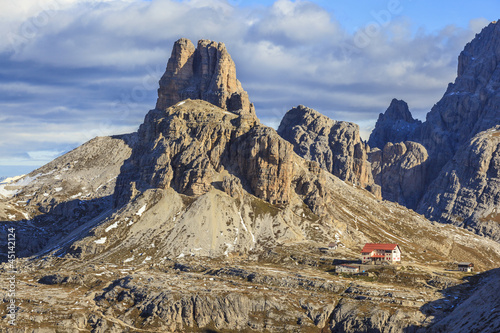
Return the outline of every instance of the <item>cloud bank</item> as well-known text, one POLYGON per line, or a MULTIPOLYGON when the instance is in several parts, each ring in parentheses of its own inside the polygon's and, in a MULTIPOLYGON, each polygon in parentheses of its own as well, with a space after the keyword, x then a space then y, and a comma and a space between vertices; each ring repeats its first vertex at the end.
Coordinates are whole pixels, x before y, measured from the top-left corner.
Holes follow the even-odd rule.
POLYGON ((370 20, 352 33, 329 11, 312 2, 303 0, 278 0, 266 5, 243 5, 243 1, 203 0, 180 1, 166 0, 24 0, 3 2, 0 14, 0 61, 0 120, 3 126, 0 138, 0 177, 28 171, 98 135, 118 134, 135 131, 149 109, 155 106, 157 84, 164 70, 174 41, 183 36, 192 40, 209 39, 224 42, 237 65, 238 77, 256 106, 258 116, 267 124, 276 127, 286 111, 300 103, 311 107, 334 119, 352 121, 360 124, 365 140, 380 113, 386 109, 392 98, 405 99, 416 117, 421 118, 441 96, 456 74, 457 56, 467 42, 489 22, 485 19, 476 18, 470 21, 468 29, 449 25, 436 32, 416 28, 405 11, 406 1, 389 0, 370 12, 370 20))

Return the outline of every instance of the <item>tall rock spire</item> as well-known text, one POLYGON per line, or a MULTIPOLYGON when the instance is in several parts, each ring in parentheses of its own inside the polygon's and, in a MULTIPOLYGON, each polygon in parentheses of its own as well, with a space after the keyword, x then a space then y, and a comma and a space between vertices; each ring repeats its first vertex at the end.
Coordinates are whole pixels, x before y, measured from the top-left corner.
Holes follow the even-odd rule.
POLYGON ((249 100, 247 92, 243 90, 240 82, 236 77, 235 65, 224 44, 206 40, 200 40, 196 48, 189 39, 182 38, 175 42, 166 70, 159 83, 158 96, 156 109, 163 110, 185 99, 200 99, 211 103, 223 109, 240 114, 255 114, 254 107, 249 100))

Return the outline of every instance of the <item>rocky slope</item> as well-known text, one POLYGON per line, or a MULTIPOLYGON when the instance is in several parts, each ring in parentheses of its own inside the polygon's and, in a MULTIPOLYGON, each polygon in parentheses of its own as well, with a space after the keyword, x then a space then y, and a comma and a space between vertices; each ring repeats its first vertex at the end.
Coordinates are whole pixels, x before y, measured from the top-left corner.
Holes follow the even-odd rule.
MULTIPOLYGON (((26 256, 35 254, 46 246, 54 246, 62 237, 76 229, 82 231, 88 222, 93 227, 106 213, 111 211, 112 197, 121 166, 130 155, 137 138, 136 134, 119 136, 95 138, 16 181, 5 185, 0 185, 0 188, 9 193, 10 197, 4 200, 0 200, 0 220, 3 234, 10 227, 14 227, 18 230, 16 243, 18 256, 26 256), (35 232, 38 237, 32 237, 35 232)), ((0 255, 5 255, 4 248, 0 255)))
POLYGON ((359 126, 353 123, 333 120, 312 109, 301 105, 288 111, 283 118, 278 129, 278 134, 293 145, 295 153, 308 160, 318 162, 321 167, 341 179, 367 189, 376 195, 380 197, 380 187, 374 183, 370 164, 367 159, 367 150, 364 142, 360 139, 359 126))
MULTIPOLYGON (((424 190, 418 193, 410 203, 399 199, 392 189, 381 191, 389 194, 387 198, 407 205, 431 218, 442 222, 465 226, 481 234, 487 235, 498 241, 499 237, 500 227, 492 213, 499 204, 496 197, 498 178, 498 167, 495 163, 496 136, 483 134, 488 130, 494 132, 500 122, 500 90, 500 23, 494 22, 485 28, 474 40, 467 44, 459 57, 458 74, 454 83, 450 84, 442 99, 429 112, 423 124, 414 123, 406 108, 403 112, 394 112, 393 102, 387 112, 380 117, 370 138, 370 144, 381 148, 388 142, 395 144, 403 140, 410 140, 420 143, 428 153, 428 159, 424 165, 425 175, 424 190), (394 117, 394 113, 401 115, 394 117)), ((399 182, 390 186, 395 187, 404 187, 403 183, 408 182, 407 177, 400 177, 399 182)), ((375 177, 376 182, 382 179, 375 177)))

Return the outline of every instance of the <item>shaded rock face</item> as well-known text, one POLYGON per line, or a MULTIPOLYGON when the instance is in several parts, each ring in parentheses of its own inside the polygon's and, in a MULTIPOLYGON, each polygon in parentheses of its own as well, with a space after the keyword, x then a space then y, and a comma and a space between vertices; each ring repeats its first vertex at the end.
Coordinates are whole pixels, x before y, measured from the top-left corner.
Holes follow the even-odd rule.
MULTIPOLYGON (((292 159, 293 149, 291 145, 277 135, 276 131, 261 125, 236 126, 241 124, 241 116, 221 109, 207 102, 187 100, 164 111, 154 110, 149 112, 139 130, 139 141, 130 159, 123 168, 118 181, 115 202, 118 206, 128 201, 138 193, 149 188, 174 188, 178 193, 193 196, 198 196, 208 192, 218 181, 223 183, 223 174, 234 174, 242 180, 242 185, 258 197, 271 203, 288 202, 292 173, 292 159), (252 128, 245 133, 247 126, 252 128)), ((234 185, 230 192, 236 192, 234 185)))
POLYGON ((431 166, 431 172, 438 172, 464 144, 466 145, 475 134, 488 129, 500 123, 500 113, 498 108, 500 104, 499 90, 500 86, 500 24, 492 23, 483 30, 474 40, 467 44, 458 59, 458 75, 454 83, 449 85, 447 90, 443 97, 432 109, 427 115, 425 123, 415 132, 414 137, 428 149, 432 161, 431 166))
POLYGON ((368 142, 369 146, 373 148, 375 147, 383 149, 386 143, 391 142, 403 142, 409 139, 410 134, 414 132, 417 126, 421 124, 420 121, 413 119, 408 107, 407 103, 402 100, 393 99, 389 107, 384 114, 381 113, 371 134, 368 142))
POLYGON ((196 48, 190 40, 183 38, 175 42, 166 70, 160 81, 156 109, 163 110, 185 99, 197 99, 204 100, 226 110, 249 115, 255 117, 254 105, 249 102, 248 94, 243 89, 236 75, 235 65, 224 44, 206 40, 200 40, 196 48))
MULTIPOLYGON (((496 173, 498 169, 495 163, 496 136, 483 134, 488 130, 495 131, 500 119, 500 24, 494 22, 489 25, 469 43, 465 47, 459 56, 458 73, 455 82, 450 84, 445 94, 427 115, 424 123, 411 122, 411 118, 401 105, 393 100, 387 112, 380 116, 375 129, 370 137, 370 144, 377 147, 388 142, 396 143, 406 139, 420 143, 428 151, 428 159, 423 167, 425 175, 423 190, 415 192, 423 194, 417 200, 416 206, 400 199, 394 192, 395 187, 404 188, 405 178, 392 177, 393 184, 380 184, 384 177, 375 177, 375 181, 383 187, 382 193, 388 195, 387 199, 403 203, 432 219, 463 226, 497 239, 500 227, 491 213, 498 205, 498 201, 494 194, 497 190, 496 173)), ((400 171, 393 170, 394 174, 401 175, 400 171)))
POLYGON ((335 121, 310 108, 301 105, 287 112, 283 118, 278 129, 278 134, 293 145, 295 153, 308 160, 318 162, 321 167, 341 179, 371 190, 375 195, 379 195, 379 188, 374 183, 370 164, 367 160, 367 153, 365 144, 361 140, 359 134, 359 126, 353 123, 339 121, 335 121))
POLYGON ((380 185, 382 189, 382 196, 384 199, 396 202, 409 208, 415 209, 425 189, 426 169, 426 163, 428 156, 426 149, 420 144, 410 141, 393 144, 389 142, 385 146, 383 150, 377 149, 372 150, 369 154, 369 161, 371 162, 373 175, 376 183, 380 185))
POLYGON ((468 144, 464 144, 464 150, 456 153, 453 159, 445 165, 437 178, 430 186, 417 209, 433 219, 448 222, 474 231, 480 234, 489 236, 500 242, 500 224, 500 125, 493 129, 482 132, 473 137, 468 144))

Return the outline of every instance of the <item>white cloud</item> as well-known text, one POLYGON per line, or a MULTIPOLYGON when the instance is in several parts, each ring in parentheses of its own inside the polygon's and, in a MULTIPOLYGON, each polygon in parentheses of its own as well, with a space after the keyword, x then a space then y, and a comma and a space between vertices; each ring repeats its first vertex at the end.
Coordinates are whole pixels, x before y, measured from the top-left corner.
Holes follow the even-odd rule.
POLYGON ((334 21, 330 14, 316 5, 308 1, 303 1, 277 0, 260 20, 254 22, 251 28, 250 33, 253 38, 266 39, 278 44, 298 43, 307 44, 314 44, 326 38, 338 40, 341 32, 339 25, 334 21))

